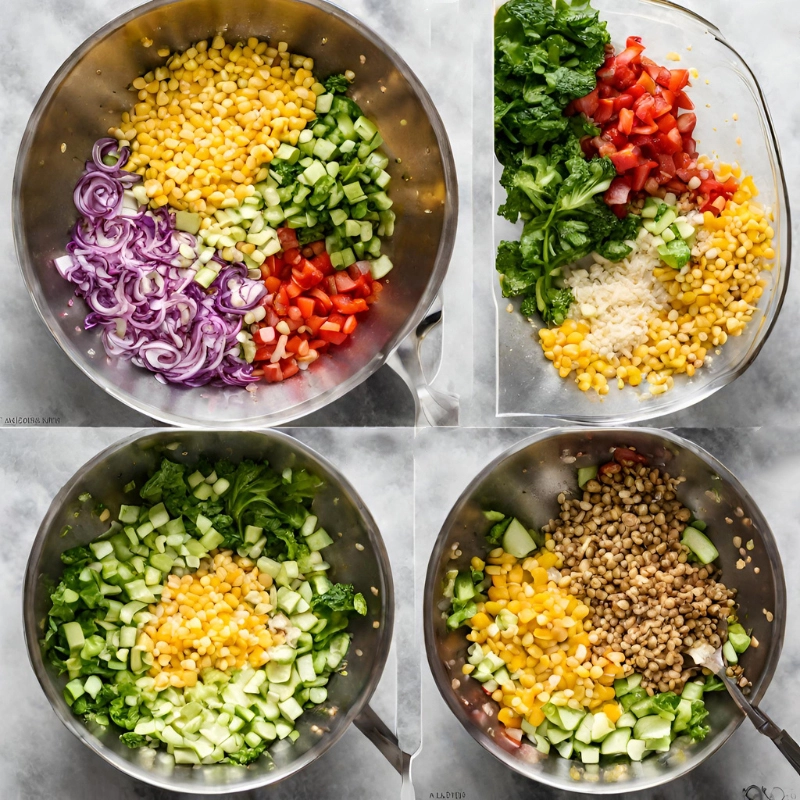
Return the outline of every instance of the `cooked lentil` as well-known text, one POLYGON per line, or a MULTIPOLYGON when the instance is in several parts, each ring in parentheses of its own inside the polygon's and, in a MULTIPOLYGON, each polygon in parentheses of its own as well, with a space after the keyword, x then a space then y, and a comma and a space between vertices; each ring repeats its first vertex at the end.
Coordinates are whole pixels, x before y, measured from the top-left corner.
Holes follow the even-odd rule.
POLYGON ((712 565, 703 566, 688 561, 689 551, 679 540, 692 515, 677 497, 677 489, 686 480, 641 464, 626 466, 613 462, 601 468, 596 480, 589 481, 580 497, 570 498, 560 494, 561 515, 541 529, 552 537, 556 552, 563 559, 562 576, 570 578, 569 593, 584 600, 594 611, 591 621, 599 636, 593 647, 595 655, 605 654, 609 648, 624 654, 625 675, 640 671, 647 692, 680 691, 687 680, 698 672, 698 668, 681 654, 687 648, 703 642, 719 648, 724 638, 719 624, 733 612, 735 592, 718 580, 718 570, 712 565))

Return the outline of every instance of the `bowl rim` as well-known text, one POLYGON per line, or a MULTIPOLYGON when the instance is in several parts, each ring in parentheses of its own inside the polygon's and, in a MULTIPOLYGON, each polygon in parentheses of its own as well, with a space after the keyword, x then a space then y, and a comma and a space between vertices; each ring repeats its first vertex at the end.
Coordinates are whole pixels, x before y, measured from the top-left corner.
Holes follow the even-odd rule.
MULTIPOLYGON (((670 0, 638 0, 641 4, 667 8, 705 26, 714 39, 733 55, 751 81, 762 110, 769 141, 774 151, 778 177, 777 188, 781 205, 780 213, 786 228, 786 246, 781 258, 783 285, 775 300, 774 310, 771 321, 763 314, 765 325, 759 341, 755 341, 746 358, 739 364, 726 370, 710 380, 695 393, 683 387, 675 387, 670 392, 680 391, 682 398, 655 408, 648 407, 653 403, 643 402, 640 407, 627 412, 615 413, 580 414, 546 413, 535 411, 499 412, 500 367, 499 362, 499 322, 502 309, 495 280, 493 296, 496 308, 495 341, 495 410, 497 418, 536 417, 593 426, 622 426, 637 422, 653 420, 666 415, 679 412, 698 404, 738 378, 751 366, 768 340, 781 312, 790 279, 792 248, 792 217, 788 186, 778 139, 767 99, 757 78, 747 62, 725 37, 719 28, 705 17, 670 0)), ((493 195, 497 185, 493 178, 493 195)))
POLYGON ((207 422, 152 405, 145 400, 136 398, 108 378, 100 374, 82 358, 80 348, 62 334, 53 311, 41 295, 41 285, 27 245, 28 239, 24 231, 22 203, 22 181, 32 143, 42 115, 73 66, 98 43, 122 26, 158 8, 178 4, 184 0, 151 0, 115 17, 86 38, 61 64, 40 95, 28 120, 17 154, 12 189, 12 228, 18 265, 30 297, 40 317, 61 349, 85 375, 108 394, 128 407, 159 421, 181 427, 210 426, 231 429, 261 429, 287 423, 316 411, 345 395, 372 375, 385 364, 399 345, 421 322, 440 290, 455 247, 459 206, 457 169, 446 128, 430 95, 413 70, 386 40, 349 12, 327 0, 291 0, 296 3, 314 7, 342 21, 361 35, 374 42, 406 80, 423 107, 434 132, 441 156, 445 187, 445 200, 442 227, 430 279, 416 306, 383 348, 345 380, 309 399, 281 410, 257 416, 207 422))
POLYGON ((450 685, 450 680, 444 665, 437 655, 434 625, 434 592, 440 572, 439 564, 445 551, 446 535, 454 525, 459 514, 475 490, 500 464, 531 445, 569 434, 579 433, 586 436, 616 434, 623 440, 627 433, 661 438, 687 450, 714 470, 725 481, 731 484, 752 507, 759 518, 757 522, 763 537, 767 557, 774 576, 776 594, 774 631, 767 659, 752 696, 754 703, 758 703, 767 691, 780 658, 785 634, 786 592, 784 573, 778 547, 770 526, 760 509, 738 478, 713 455, 695 443, 667 429, 644 427, 615 427, 597 426, 592 428, 576 427, 551 428, 531 436, 527 436, 503 451, 484 466, 462 491, 443 523, 429 556, 423 593, 424 639, 427 661, 439 693, 450 710, 475 741, 509 768, 526 778, 558 789, 602 795, 651 789, 677 779, 700 765, 724 745, 746 718, 741 712, 717 736, 702 758, 694 763, 681 765, 662 778, 644 779, 628 790, 623 783, 613 783, 572 781, 545 774, 534 776, 526 773, 521 762, 487 736, 469 720, 450 685))
POLYGON ((303 442, 280 430, 246 431, 237 432, 284 442, 311 461, 320 463, 335 479, 338 490, 350 499, 361 515, 379 567, 382 584, 382 622, 377 647, 376 661, 364 687, 354 703, 349 707, 337 732, 327 734, 290 764, 286 773, 273 780, 271 772, 223 785, 174 786, 169 779, 153 775, 144 768, 118 757, 95 736, 80 718, 62 712, 59 701, 61 696, 42 658, 39 642, 39 633, 33 606, 34 589, 40 578, 38 568, 48 529, 70 496, 74 494, 85 474, 100 465, 111 455, 136 442, 150 437, 166 439, 186 433, 230 435, 230 430, 197 428, 172 430, 166 429, 142 429, 109 445, 80 466, 56 493, 38 529, 31 547, 25 570, 22 593, 22 621, 28 661, 51 708, 63 725, 87 747, 109 764, 128 776, 158 788, 200 795, 240 792, 277 784, 295 775, 334 746, 368 704, 383 675, 393 636, 395 608, 393 579, 388 553, 377 523, 358 492, 333 463, 303 442))

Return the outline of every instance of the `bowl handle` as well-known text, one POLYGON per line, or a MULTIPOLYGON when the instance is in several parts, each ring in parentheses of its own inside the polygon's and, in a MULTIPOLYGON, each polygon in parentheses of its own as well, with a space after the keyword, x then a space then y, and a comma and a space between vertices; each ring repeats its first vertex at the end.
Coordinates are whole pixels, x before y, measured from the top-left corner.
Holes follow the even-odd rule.
POLYGON ((434 390, 430 387, 424 375, 420 354, 421 345, 427 333, 442 321, 443 315, 441 299, 438 295, 427 314, 412 333, 402 342, 388 360, 388 364, 406 383, 414 396, 415 406, 415 423, 417 427, 459 426, 459 397, 434 390))
POLYGON ((378 749, 402 777, 401 800, 414 800, 415 795, 411 778, 411 762, 413 755, 405 752, 400 748, 397 737, 368 704, 353 721, 356 726, 378 749))

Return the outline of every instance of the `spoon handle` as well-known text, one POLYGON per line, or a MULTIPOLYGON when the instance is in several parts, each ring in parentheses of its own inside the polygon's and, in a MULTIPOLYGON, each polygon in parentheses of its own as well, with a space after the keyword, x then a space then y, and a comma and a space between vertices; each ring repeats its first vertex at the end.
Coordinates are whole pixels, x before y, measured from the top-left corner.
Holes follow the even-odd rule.
POLYGON ((757 730, 764 735, 769 737, 796 771, 800 774, 800 747, 786 731, 779 728, 763 710, 750 703, 733 680, 725 674, 724 670, 717 674, 723 680, 729 693, 739 707, 753 723, 757 730))

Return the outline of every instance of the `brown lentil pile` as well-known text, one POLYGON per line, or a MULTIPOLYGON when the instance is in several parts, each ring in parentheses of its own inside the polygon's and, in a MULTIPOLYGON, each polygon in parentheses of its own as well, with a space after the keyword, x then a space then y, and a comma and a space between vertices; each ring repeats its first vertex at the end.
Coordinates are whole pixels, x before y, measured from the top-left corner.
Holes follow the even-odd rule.
POLYGON ((593 610, 592 624, 599 637, 593 647, 595 655, 603 655, 609 647, 624 654, 625 675, 635 672, 643 674, 643 685, 649 693, 672 691, 680 692, 687 680, 699 671, 692 660, 681 653, 696 644, 707 643, 716 648, 723 642, 717 626, 733 612, 735 593, 716 579, 717 571, 712 565, 704 566, 688 561, 689 550, 680 543, 681 534, 693 515, 677 498, 677 488, 685 479, 628 459, 643 459, 638 453, 617 449, 616 460, 601 467, 596 480, 588 481, 580 499, 559 495, 560 516, 542 529, 552 535, 556 552, 563 558, 562 575, 570 578, 569 592, 587 603, 593 610))

